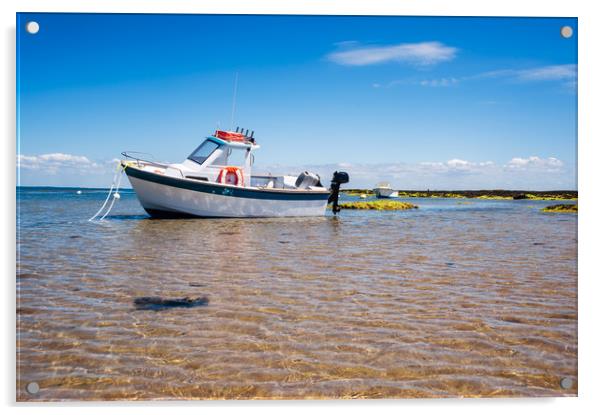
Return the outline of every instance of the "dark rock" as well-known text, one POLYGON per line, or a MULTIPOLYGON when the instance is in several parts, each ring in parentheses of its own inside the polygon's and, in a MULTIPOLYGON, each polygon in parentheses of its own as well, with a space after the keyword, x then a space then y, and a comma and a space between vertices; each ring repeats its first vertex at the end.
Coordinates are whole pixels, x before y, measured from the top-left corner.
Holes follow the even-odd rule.
POLYGON ((208 297, 200 297, 192 298, 188 297, 172 299, 166 299, 159 297, 139 297, 134 300, 134 304, 137 310, 152 310, 157 311, 169 308, 189 308, 208 305, 209 301, 208 297))

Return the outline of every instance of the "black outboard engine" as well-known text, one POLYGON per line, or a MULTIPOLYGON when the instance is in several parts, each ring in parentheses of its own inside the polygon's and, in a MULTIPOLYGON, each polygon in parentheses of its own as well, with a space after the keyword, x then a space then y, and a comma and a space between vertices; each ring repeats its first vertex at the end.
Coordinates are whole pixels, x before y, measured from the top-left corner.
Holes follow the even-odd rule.
POLYGON ((336 171, 333 173, 333 177, 331 181, 331 193, 328 200, 328 203, 332 203, 332 211, 335 215, 341 210, 338 204, 340 187, 341 184, 349 183, 349 175, 345 172, 340 172, 336 171))

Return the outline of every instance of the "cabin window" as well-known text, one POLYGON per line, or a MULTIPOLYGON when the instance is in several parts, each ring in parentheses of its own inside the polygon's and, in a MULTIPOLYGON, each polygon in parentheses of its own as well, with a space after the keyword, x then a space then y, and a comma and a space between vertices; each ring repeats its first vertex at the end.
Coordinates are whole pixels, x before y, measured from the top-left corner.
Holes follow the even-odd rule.
POLYGON ((218 144, 212 141, 208 140, 200 145, 188 158, 189 159, 198 163, 203 164, 206 160, 219 146, 218 144))
POLYGON ((246 149, 241 149, 231 148, 228 155, 227 164, 231 166, 243 166, 245 165, 245 161, 246 149))
POLYGON ((213 160, 211 164, 214 166, 236 166, 241 167, 245 165, 246 149, 240 148, 224 147, 222 155, 213 160))

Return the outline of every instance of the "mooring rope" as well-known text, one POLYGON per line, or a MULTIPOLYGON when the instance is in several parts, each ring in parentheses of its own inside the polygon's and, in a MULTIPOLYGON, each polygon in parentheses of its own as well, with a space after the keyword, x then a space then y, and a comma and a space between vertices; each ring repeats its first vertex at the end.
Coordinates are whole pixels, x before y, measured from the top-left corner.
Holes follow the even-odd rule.
POLYGON ((117 169, 114 175, 113 180, 106 198, 102 206, 88 221, 92 221, 99 216, 106 206, 110 198, 113 193, 113 189, 116 188, 114 196, 113 200, 109 208, 106 213, 102 216, 100 220, 104 219, 104 218, 110 211, 114 204, 116 198, 120 197, 115 195, 119 193, 117 193, 121 179, 121 174, 125 168, 125 166, 122 166, 121 161, 120 161, 117 167, 117 169), (116 186, 116 180, 117 182, 117 188, 116 186))
POLYGON ((119 193, 118 193, 122 176, 122 174, 119 174, 118 180, 113 195, 113 199, 106 212, 100 219, 100 221, 104 220, 105 217, 109 214, 112 209, 114 205, 116 200, 120 198, 120 197, 119 193))

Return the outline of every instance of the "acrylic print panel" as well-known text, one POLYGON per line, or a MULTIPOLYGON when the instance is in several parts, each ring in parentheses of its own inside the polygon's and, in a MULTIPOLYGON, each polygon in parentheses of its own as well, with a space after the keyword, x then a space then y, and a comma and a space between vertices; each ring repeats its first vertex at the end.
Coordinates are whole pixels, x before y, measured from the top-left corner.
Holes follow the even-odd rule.
POLYGON ((73 14, 17 14, 18 201, 17 230, 17 400, 22 401, 192 399, 303 399, 575 396, 577 392, 577 220, 576 139, 577 20, 573 18, 502 18, 73 14))

